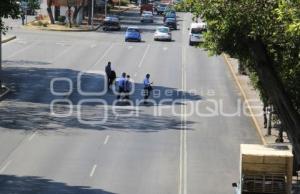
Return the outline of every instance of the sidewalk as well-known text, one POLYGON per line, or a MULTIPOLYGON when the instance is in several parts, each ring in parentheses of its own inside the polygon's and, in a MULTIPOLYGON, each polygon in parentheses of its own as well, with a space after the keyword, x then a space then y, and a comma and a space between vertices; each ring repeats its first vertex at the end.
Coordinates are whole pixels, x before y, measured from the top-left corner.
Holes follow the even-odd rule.
MULTIPOLYGON (((261 100, 260 99, 259 93, 251 84, 250 78, 246 75, 240 75, 238 72, 238 60, 230 57, 226 55, 224 55, 225 61, 226 61, 233 76, 241 92, 241 94, 244 99, 248 109, 249 114, 254 116, 253 117, 253 122, 257 129, 257 131, 261 139, 263 144, 273 144, 277 143, 275 141, 278 137, 278 130, 273 128, 272 127, 271 134, 272 135, 267 135, 267 130, 268 129, 264 128, 263 109, 263 104, 261 100)), ((283 135, 284 143, 289 143, 289 141, 287 137, 287 135, 284 131, 283 135)))
MULTIPOLYGON (((267 135, 267 129, 264 128, 263 113, 262 108, 263 103, 261 101, 259 96, 259 92, 251 85, 251 81, 247 75, 240 75, 238 72, 238 60, 233 58, 231 58, 227 55, 224 54, 223 57, 224 57, 227 64, 240 91, 246 103, 250 103, 248 104, 250 108, 248 108, 250 114, 254 115, 252 119, 257 129, 257 131, 261 139, 263 144, 269 145, 272 144, 276 144, 275 141, 277 139, 278 135, 278 130, 273 128, 272 127, 271 134, 272 135, 267 135)), ((300 186, 299 179, 296 175, 293 178, 293 185, 292 194, 299 194, 300 192, 300 186)), ((283 132, 283 135, 284 143, 291 146, 291 145, 287 137, 287 136, 286 132, 283 132)), ((298 172, 298 177, 299 175, 299 170, 298 172)))

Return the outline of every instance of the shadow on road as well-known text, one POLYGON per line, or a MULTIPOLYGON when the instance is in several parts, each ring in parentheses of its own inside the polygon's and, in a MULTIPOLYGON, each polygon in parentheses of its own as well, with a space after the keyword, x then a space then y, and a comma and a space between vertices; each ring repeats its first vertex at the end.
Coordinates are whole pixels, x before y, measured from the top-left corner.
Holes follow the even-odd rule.
MULTIPOLYGON (((117 100, 115 95, 111 90, 101 95, 91 95, 87 92, 101 92, 104 88, 104 76, 98 74, 86 73, 81 76, 81 84, 78 83, 78 76, 80 72, 68 69, 29 68, 13 67, 9 67, 3 69, 3 79, 6 85, 13 90, 1 104, 0 109, 0 127, 11 129, 30 130, 56 130, 66 128, 77 128, 99 130, 105 130, 107 129, 116 130, 150 132, 171 129, 181 130, 180 106, 185 106, 187 101, 196 101, 201 100, 201 96, 174 88, 159 86, 155 86, 149 104, 144 105, 143 96, 143 83, 134 83, 135 92, 130 96, 131 104, 125 104, 117 100), (71 86, 67 81, 62 80, 52 81, 57 78, 68 78, 72 84, 71 86), (78 89, 79 84, 81 90, 85 93, 80 93, 78 89), (52 82, 53 89, 50 88, 52 82), (65 94, 71 90, 70 94, 65 94), (164 108, 169 106, 169 110, 164 108), (182 101, 183 97, 186 101, 182 101)), ((188 121, 188 125, 193 123, 188 121)))
POLYGON ((54 180, 46 179, 40 177, 34 176, 25 176, 5 175, 0 175, 0 193, 3 194, 116 194, 111 192, 105 191, 101 189, 96 189, 86 186, 72 186, 65 184, 67 183, 55 182, 54 180))

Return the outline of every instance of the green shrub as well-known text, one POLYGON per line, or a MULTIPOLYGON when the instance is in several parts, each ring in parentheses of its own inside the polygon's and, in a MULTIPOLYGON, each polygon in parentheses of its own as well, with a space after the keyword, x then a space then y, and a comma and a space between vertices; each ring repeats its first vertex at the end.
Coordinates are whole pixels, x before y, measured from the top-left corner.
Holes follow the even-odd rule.
POLYGON ((122 6, 126 6, 130 3, 129 0, 120 0, 120 5, 122 6))
POLYGON ((43 24, 43 22, 42 21, 38 21, 37 24, 38 26, 42 26, 43 24))
POLYGON ((62 23, 64 23, 66 19, 66 16, 58 16, 58 21, 62 23))
POLYGON ((189 11, 187 4, 183 1, 182 1, 178 3, 176 3, 174 7, 177 12, 185 12, 189 11))

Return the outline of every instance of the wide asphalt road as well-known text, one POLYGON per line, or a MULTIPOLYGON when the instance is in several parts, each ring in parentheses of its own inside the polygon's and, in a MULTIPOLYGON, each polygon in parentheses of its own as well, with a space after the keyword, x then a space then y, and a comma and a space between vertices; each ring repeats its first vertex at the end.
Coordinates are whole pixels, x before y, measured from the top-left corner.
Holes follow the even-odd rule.
POLYGON ((156 16, 154 24, 140 24, 137 11, 127 11, 122 17, 123 31, 107 33, 101 31, 73 33, 31 31, 17 28, 13 31, 19 38, 3 45, 3 75, 5 83, 13 90, 0 105, 0 194, 7 194, 144 194, 233 194, 231 183, 238 180, 239 158, 239 143, 259 143, 259 139, 249 117, 244 114, 239 92, 222 57, 217 56, 209 57, 207 53, 201 49, 188 46, 188 28, 191 21, 191 14, 178 13, 179 30, 173 32, 173 42, 153 42, 153 30, 162 23, 162 18, 156 16), (134 81, 134 93, 131 97, 131 106, 116 102, 112 90, 101 94, 104 84, 103 70, 108 61, 112 61, 112 67, 119 75, 123 72, 129 73, 134 81), (124 43, 124 28, 129 25, 138 25, 143 31, 143 43, 124 43), (146 73, 150 73, 155 89, 149 104, 145 106, 142 101, 142 82, 146 73))

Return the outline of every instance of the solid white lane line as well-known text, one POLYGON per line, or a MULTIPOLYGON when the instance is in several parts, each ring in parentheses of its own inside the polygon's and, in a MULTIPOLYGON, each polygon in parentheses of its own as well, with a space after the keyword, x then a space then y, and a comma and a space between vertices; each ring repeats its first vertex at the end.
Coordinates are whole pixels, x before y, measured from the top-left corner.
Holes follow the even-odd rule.
POLYGON ((90 173, 90 177, 92 177, 94 174, 97 167, 97 165, 94 165, 90 173))
MULTIPOLYGON (((180 169, 179 176, 179 186, 178 193, 181 194, 187 194, 187 134, 186 123, 187 117, 186 119, 187 112, 187 108, 185 104, 183 103, 181 107, 181 121, 180 142, 180 164, 179 171, 180 169)), ((187 90, 186 77, 187 79, 186 72, 186 56, 185 45, 182 45, 182 73, 181 78, 182 92, 186 91, 187 90)), ((183 20, 183 25, 182 29, 185 29, 185 16, 183 20)), ((182 100, 185 102, 186 100, 186 95, 182 96, 182 100)), ((184 31, 182 31, 182 37, 184 37, 184 31)))
POLYGON ((10 164, 11 162, 12 161, 8 161, 0 170, 0 174, 3 174, 4 172, 10 164))
POLYGON ((105 146, 107 144, 110 137, 108 134, 105 139, 104 144, 105 146))
POLYGON ((30 141, 34 138, 37 133, 38 132, 34 132, 28 139, 30 141))
POLYGON ((138 66, 140 69, 141 67, 148 52, 149 51, 150 45, 148 44, 146 49, 144 53, 138 66))

